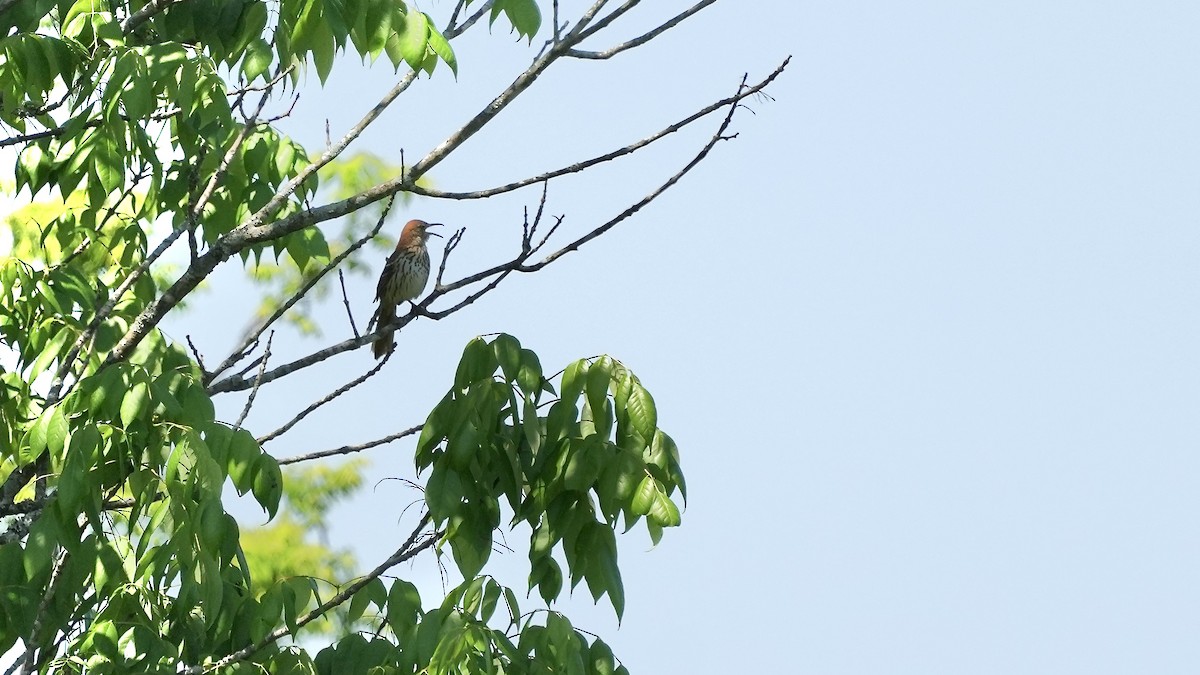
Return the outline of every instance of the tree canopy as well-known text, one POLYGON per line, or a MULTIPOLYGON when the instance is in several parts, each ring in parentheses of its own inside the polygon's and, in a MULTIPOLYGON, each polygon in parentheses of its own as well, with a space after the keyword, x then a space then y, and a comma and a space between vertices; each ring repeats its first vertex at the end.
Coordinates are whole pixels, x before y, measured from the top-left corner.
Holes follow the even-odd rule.
POLYGON ((642 524, 655 542, 679 521, 685 486, 678 449, 659 424, 653 397, 626 365, 607 355, 545 369, 536 354, 507 333, 469 340, 443 397, 421 424, 365 444, 283 459, 262 450, 264 443, 385 368, 388 359, 330 392, 274 432, 244 426, 248 411, 274 381, 374 342, 350 317, 348 337, 284 364, 272 359, 273 327, 281 320, 306 328, 306 305, 331 289, 329 273, 368 269, 363 250, 379 236, 395 198, 481 199, 530 187, 533 201, 512 255, 458 279, 445 279, 446 261, 467 232, 448 237, 429 292, 399 319, 398 334, 415 321, 437 320, 469 307, 511 275, 536 273, 632 217, 699 163, 723 139, 744 100, 763 91, 787 63, 756 83, 731 83, 731 93, 623 147, 502 185, 454 192, 435 189, 423 179, 561 59, 607 59, 647 43, 716 1, 698 1, 632 40, 604 46, 607 27, 635 13, 639 1, 595 2, 568 16, 555 0, 460 0, 437 18, 399 0, 0 0, 0 146, 14 150, 13 174, 3 188, 20 206, 7 217, 11 251, 0 264, 0 492, 0 652, 9 651, 16 672, 620 673, 624 668, 601 639, 577 628, 551 603, 579 583, 621 615, 625 604, 615 535, 642 524), (481 25, 507 26, 537 52, 530 66, 478 111, 459 111, 461 126, 415 161, 351 152, 357 137, 423 76, 452 77, 460 67, 452 45, 464 32, 481 25), (306 473, 282 469, 407 438, 416 439, 414 464, 426 482, 410 535, 364 575, 322 548, 303 550, 306 532, 321 526, 322 505, 357 487, 355 465, 306 473), (647 194, 565 242, 554 239, 564 218, 546 212, 549 182, 631 154, 682 128, 716 118, 713 135, 647 194), (391 64, 396 84, 324 150, 311 152, 278 130, 301 72, 327 80, 338 54, 391 64), (216 364, 161 331, 161 322, 229 260, 249 270, 263 298, 261 311, 237 347, 216 364), (528 531, 529 589, 509 589, 485 572, 499 527, 528 531), (449 553, 462 581, 432 603, 392 569, 425 551, 449 553), (274 522, 269 530, 248 532, 226 511, 225 489, 252 496, 274 522), (250 393, 238 419, 218 419, 213 397, 237 391, 250 393), (320 641, 303 639, 323 623, 320 641))

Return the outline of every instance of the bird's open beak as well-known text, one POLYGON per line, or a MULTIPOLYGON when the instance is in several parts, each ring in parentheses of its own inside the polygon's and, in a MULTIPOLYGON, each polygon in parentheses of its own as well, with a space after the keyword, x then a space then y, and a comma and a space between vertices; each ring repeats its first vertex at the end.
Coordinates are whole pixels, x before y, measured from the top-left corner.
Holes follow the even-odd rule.
POLYGON ((429 231, 428 228, 433 227, 441 227, 445 226, 441 223, 431 223, 426 225, 426 229, 427 233, 432 236, 436 236, 440 238, 445 238, 441 235, 436 232, 429 231))

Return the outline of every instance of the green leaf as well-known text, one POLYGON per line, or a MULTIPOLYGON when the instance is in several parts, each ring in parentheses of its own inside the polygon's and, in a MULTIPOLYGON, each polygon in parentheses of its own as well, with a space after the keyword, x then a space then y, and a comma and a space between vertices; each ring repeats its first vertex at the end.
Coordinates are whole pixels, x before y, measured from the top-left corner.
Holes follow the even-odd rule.
POLYGON ((388 592, 382 581, 377 577, 357 592, 352 597, 348 607, 347 622, 354 623, 361 618, 368 604, 373 604, 378 608, 382 609, 387 606, 388 592))
POLYGON ((507 334, 501 334, 493 341, 492 345, 496 358, 507 382, 516 382, 521 366, 521 346, 517 339, 507 334))
POLYGON ((540 395, 548 384, 545 380, 539 358, 534 352, 528 349, 520 349, 520 370, 516 378, 518 386, 528 396, 532 397, 535 401, 540 399, 540 395))
POLYGON ((242 64, 242 72, 247 81, 252 81, 266 73, 274 59, 274 52, 269 43, 264 39, 260 37, 255 39, 247 46, 246 55, 242 64))
POLYGON ((564 371, 562 378, 562 385, 561 400, 568 401, 574 403, 582 393, 586 384, 589 365, 586 360, 581 359, 569 364, 564 371))
POLYGON ((471 340, 465 348, 455 376, 455 387, 460 390, 466 390, 471 384, 490 378, 495 371, 498 364, 491 348, 483 339, 478 337, 471 340))
POLYGON ((32 579, 36 578, 49 567, 53 551, 57 541, 54 519, 43 513, 31 526, 25 545, 24 556, 24 567, 27 578, 32 579))
POLYGON ((655 479, 649 476, 645 476, 638 485, 632 499, 631 508, 633 512, 639 515, 645 515, 649 513, 654 503, 657 491, 657 487, 655 479))
POLYGON ((479 614, 480 620, 486 623, 491 619, 501 594, 501 586, 496 582, 490 578, 486 580, 483 589, 483 596, 479 614))
POLYGON ((243 428, 229 436, 227 445, 228 453, 226 468, 228 474, 239 494, 243 495, 252 490, 254 484, 256 464, 258 459, 262 452, 257 442, 251 434, 243 428))
POLYGON ((541 13, 535 0, 497 0, 493 6, 490 19, 493 23, 502 10, 509 20, 513 27, 519 34, 528 38, 530 42, 539 29, 541 22, 541 13))
POLYGON ((594 414, 605 409, 610 383, 612 379, 613 362, 609 357, 603 356, 592 363, 587 372, 586 389, 588 402, 594 414))
POLYGON ((68 426, 67 421, 61 406, 56 406, 49 418, 46 429, 46 448, 52 453, 57 455, 63 453, 68 432, 68 426))
POLYGON ((481 514, 468 512, 451 517, 446 536, 450 543, 453 557, 464 579, 477 576, 490 556, 492 543, 491 526, 481 520, 481 514))
POLYGON ((326 83, 333 65, 336 48, 335 38, 331 33, 325 31, 314 37, 311 47, 314 62, 321 84, 326 83))
POLYGON ((430 30, 430 24, 425 14, 418 11, 409 11, 405 16, 403 24, 397 31, 397 49, 404 61, 415 70, 419 70, 425 58, 430 30))
POLYGON ((142 418, 150 408, 150 386, 141 370, 136 372, 135 381, 123 397, 120 409, 120 418, 122 425, 128 428, 131 423, 142 418))
POLYGON ((102 441, 100 433, 94 425, 88 425, 73 434, 70 443, 70 448, 58 485, 58 497, 66 511, 77 514, 83 507, 85 501, 91 492, 90 487, 90 473, 100 449, 102 441))
POLYGON ((253 494, 257 502, 261 505, 271 518, 275 517, 283 491, 283 484, 281 472, 278 464, 274 458, 264 452, 259 457, 256 463, 256 469, 252 489, 253 494))
POLYGON ((640 435, 644 442, 648 442, 652 439, 657 428, 657 415, 655 403, 649 392, 638 382, 634 381, 626 407, 626 411, 636 431, 640 435))
POLYGON ((504 587, 504 596, 509 615, 510 625, 516 625, 521 617, 519 606, 515 593, 509 587, 504 587))
POLYGON ((428 38, 429 46, 438 57, 449 66, 453 73, 457 76, 457 62, 456 57, 450 44, 441 33, 431 27, 428 34, 428 38))
POLYGON ((563 583, 563 577, 561 569, 557 562, 550 556, 543 557, 535 564, 531 573, 530 582, 531 589, 536 586, 543 601, 549 604, 558 598, 561 592, 563 583))
POLYGON ((404 635, 416 625, 418 618, 421 614, 421 602, 419 594, 416 588, 412 583, 399 579, 394 581, 387 597, 386 610, 387 622, 398 635, 404 635))
POLYGON ((459 511, 460 506, 463 495, 463 484, 458 472, 442 463, 434 466, 425 490, 425 500, 435 524, 440 524, 459 511))
POLYGON ((589 650, 588 661, 588 671, 594 675, 614 675, 615 669, 615 661, 613 653, 610 647, 601 640, 597 638, 592 644, 589 650))

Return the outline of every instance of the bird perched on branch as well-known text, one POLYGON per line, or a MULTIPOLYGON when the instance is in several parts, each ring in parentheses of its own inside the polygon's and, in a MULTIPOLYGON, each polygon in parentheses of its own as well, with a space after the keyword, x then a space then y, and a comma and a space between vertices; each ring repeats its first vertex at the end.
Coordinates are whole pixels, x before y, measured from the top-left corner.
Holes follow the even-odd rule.
POLYGON ((430 224, 420 220, 410 220, 402 230, 395 249, 386 261, 377 285, 376 300, 380 303, 371 321, 381 331, 373 347, 375 357, 379 358, 391 353, 394 347, 392 329, 397 319, 397 306, 407 301, 412 301, 423 292, 428 280, 431 262, 426 242, 430 236, 442 236, 427 229, 442 225, 438 223, 430 224))

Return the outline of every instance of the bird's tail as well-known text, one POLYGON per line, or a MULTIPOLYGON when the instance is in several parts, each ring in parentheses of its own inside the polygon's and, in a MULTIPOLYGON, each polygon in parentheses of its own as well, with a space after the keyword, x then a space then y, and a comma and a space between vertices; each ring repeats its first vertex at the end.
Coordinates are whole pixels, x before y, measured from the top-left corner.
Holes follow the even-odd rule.
POLYGON ((394 347, 393 336, 394 332, 391 328, 397 320, 396 305, 381 302, 370 322, 375 324, 380 333, 373 346, 373 352, 376 359, 380 358, 391 353, 394 347))

